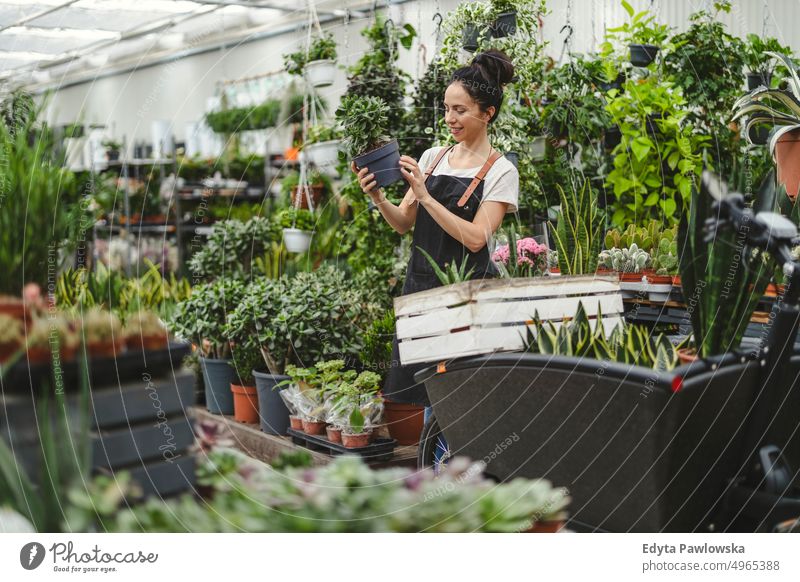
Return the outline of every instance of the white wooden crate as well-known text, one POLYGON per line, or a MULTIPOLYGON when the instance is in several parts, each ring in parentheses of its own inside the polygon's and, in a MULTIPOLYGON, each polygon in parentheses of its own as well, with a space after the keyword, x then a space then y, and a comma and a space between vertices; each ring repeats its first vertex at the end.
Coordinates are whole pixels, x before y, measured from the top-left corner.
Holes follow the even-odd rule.
POLYGON ((476 280, 399 297, 394 300, 401 364, 437 362, 457 357, 484 354, 500 351, 518 351, 524 349, 524 340, 532 319, 537 312, 541 320, 557 323, 574 316, 580 302, 594 323, 599 309, 602 315, 604 329, 609 333, 622 319, 624 313, 618 278, 614 275, 577 276, 476 280))

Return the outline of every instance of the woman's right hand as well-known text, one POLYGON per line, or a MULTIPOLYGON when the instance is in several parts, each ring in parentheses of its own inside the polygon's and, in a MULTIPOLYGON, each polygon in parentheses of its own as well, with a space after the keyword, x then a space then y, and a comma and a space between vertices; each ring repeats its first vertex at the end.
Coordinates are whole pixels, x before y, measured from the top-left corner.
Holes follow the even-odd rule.
POLYGON ((369 173, 368 167, 364 167, 358 170, 354 162, 351 162, 351 168, 354 173, 357 173, 358 180, 362 191, 373 199, 380 198, 382 192, 377 187, 374 174, 369 173))

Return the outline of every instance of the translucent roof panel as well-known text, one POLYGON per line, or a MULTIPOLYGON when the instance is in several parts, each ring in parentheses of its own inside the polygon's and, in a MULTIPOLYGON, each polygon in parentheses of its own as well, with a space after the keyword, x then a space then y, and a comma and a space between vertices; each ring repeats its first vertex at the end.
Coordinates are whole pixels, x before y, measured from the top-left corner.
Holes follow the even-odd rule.
MULTIPOLYGON (((135 28, 164 18, 163 14, 133 10, 112 10, 98 9, 94 10, 81 8, 67 7, 38 18, 28 21, 26 25, 32 27, 49 28, 96 29, 121 32, 135 28)), ((132 7, 137 4, 131 3, 132 7)))
POLYGON ((51 7, 47 5, 32 2, 23 4, 12 4, 0 3, 0 26, 11 26, 19 20, 42 12, 51 7))

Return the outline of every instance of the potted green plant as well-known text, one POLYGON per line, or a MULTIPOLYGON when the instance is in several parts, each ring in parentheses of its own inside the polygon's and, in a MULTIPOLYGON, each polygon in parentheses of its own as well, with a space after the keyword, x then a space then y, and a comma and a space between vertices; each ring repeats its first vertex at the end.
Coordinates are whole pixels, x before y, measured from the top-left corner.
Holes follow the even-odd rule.
POLYGON ((234 413, 232 393, 229 386, 235 381, 235 371, 231 364, 230 355, 230 346, 227 323, 227 314, 239 306, 244 296, 244 286, 240 281, 233 279, 219 279, 212 283, 198 285, 192 289, 191 297, 178 303, 169 323, 171 331, 180 337, 192 342, 201 353, 200 361, 205 384, 207 409, 214 414, 225 414, 230 415, 234 413))
POLYGON ((492 34, 492 10, 487 2, 470 2, 459 5, 454 16, 453 27, 461 31, 461 48, 468 52, 475 52, 491 40, 492 34))
POLYGON ((598 265, 603 268, 620 273, 620 279, 626 281, 638 281, 642 279, 642 274, 645 268, 651 264, 651 259, 650 254, 633 243, 629 248, 613 248, 604 250, 599 254, 598 265))
POLYGON ((313 213, 307 209, 291 207, 280 212, 278 216, 278 220, 283 229, 283 239, 287 250, 292 253, 305 253, 310 247, 315 223, 315 219, 313 213))
POLYGON ((58 351, 60 359, 67 359, 65 356, 76 350, 79 342, 78 336, 70 324, 69 320, 62 314, 37 318, 27 333, 26 344, 28 359, 31 363, 43 364, 51 361, 54 351, 58 351))
POLYGON ((335 60, 337 56, 336 43, 331 33, 327 33, 313 38, 309 50, 306 63, 303 69, 304 76, 309 84, 316 88, 325 87, 333 84, 335 78, 336 64, 335 60))
POLYGON ((743 53, 745 63, 747 87, 748 91, 752 91, 762 86, 770 88, 774 68, 773 59, 769 57, 768 53, 775 53, 785 55, 791 55, 791 48, 783 45, 774 37, 765 38, 753 33, 747 35, 743 53))
POLYGON ((106 150, 106 157, 108 161, 117 161, 119 158, 122 146, 121 142, 116 141, 111 139, 102 140, 101 144, 106 150))
POLYGON ((112 312, 95 307, 83 313, 81 319, 81 333, 84 342, 87 346, 90 354, 101 357, 114 357, 117 353, 122 351, 124 344, 124 338, 121 321, 117 315, 112 312))
POLYGON ((559 184, 557 188, 561 199, 561 203, 556 224, 548 223, 553 237, 558 255, 559 268, 562 275, 580 275, 593 274, 596 270, 599 253, 603 238, 604 215, 597 203, 597 194, 592 188, 587 178, 579 187, 571 179, 566 192, 559 184))
POLYGON ((491 0, 491 9, 493 13, 494 19, 490 27, 491 34, 493 38, 503 38, 516 35, 517 29, 517 2, 514 0, 491 0))
POLYGON ((142 348, 146 350, 157 350, 166 347, 168 343, 168 333, 166 327, 159 317, 155 312, 147 309, 142 309, 126 318, 123 331, 128 349, 142 348))
POLYGON ((339 161, 339 153, 341 145, 342 132, 341 129, 334 125, 324 124, 317 124, 309 128, 306 141, 303 146, 302 152, 307 156, 308 161, 320 170, 332 175, 336 175, 336 167, 339 161))
POLYGON ((255 338, 250 338, 231 338, 234 342, 231 350, 232 354, 232 362, 236 372, 236 380, 229 385, 233 396, 234 419, 239 422, 250 424, 259 424, 259 402, 258 391, 254 374, 254 370, 261 367, 263 363, 262 357, 255 338))
POLYGON ((379 97, 361 97, 353 95, 345 97, 336 112, 336 118, 343 129, 344 137, 344 147, 348 155, 359 169, 365 167, 374 175, 378 188, 385 187, 404 179, 400 169, 400 155, 397 139, 390 140, 386 136, 388 129, 388 106, 379 97))
POLYGON ((769 151, 776 164, 778 182, 784 185, 790 198, 796 198, 800 187, 800 79, 797 68, 791 58, 781 54, 768 52, 768 55, 779 60, 787 70, 788 90, 774 89, 763 86, 756 89, 739 99, 734 105, 733 122, 747 115, 745 133, 749 142, 755 145, 764 145, 757 134, 757 127, 764 126, 771 128, 768 138, 769 151))
POLYGON ((621 4, 631 20, 618 27, 608 29, 609 37, 613 39, 619 39, 627 44, 630 52, 630 63, 637 67, 646 67, 654 61, 663 44, 669 36, 669 26, 657 24, 655 20, 655 16, 646 10, 636 13, 632 6, 625 0, 621 0, 621 4))
POLYGON ((347 448, 356 448, 363 447, 369 444, 371 433, 371 427, 381 420, 383 408, 383 399, 378 394, 380 387, 380 376, 374 372, 366 371, 360 373, 357 377, 342 379, 334 390, 329 418, 335 420, 342 428, 342 443, 347 448))
POLYGON ((0 313, 0 365, 8 360, 21 346, 23 339, 23 325, 20 320, 12 316, 0 313))
POLYGON ((314 170, 307 173, 306 184, 309 190, 307 194, 300 183, 300 172, 296 171, 289 172, 281 182, 281 191, 290 201, 291 206, 297 208, 311 210, 318 208, 324 196, 331 192, 332 187, 330 179, 318 171, 314 170), (310 195, 312 208, 310 208, 308 197, 310 195))

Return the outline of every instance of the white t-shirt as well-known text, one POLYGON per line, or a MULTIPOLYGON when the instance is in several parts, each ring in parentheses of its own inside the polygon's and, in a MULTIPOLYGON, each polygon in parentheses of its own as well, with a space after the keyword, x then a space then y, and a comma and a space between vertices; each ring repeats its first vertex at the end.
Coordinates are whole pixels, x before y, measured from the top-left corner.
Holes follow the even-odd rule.
MULTIPOLYGON (((491 167, 484 179, 482 203, 488 201, 495 201, 508 203, 507 213, 517 212, 519 193, 519 176, 517 168, 503 155, 491 167)), ((433 176, 441 174, 470 179, 476 175, 483 165, 471 168, 452 168, 448 161, 449 154, 443 157, 433 172, 433 176)), ((434 147, 425 151, 420 158, 419 163, 420 170, 424 173, 443 147, 434 147)))

